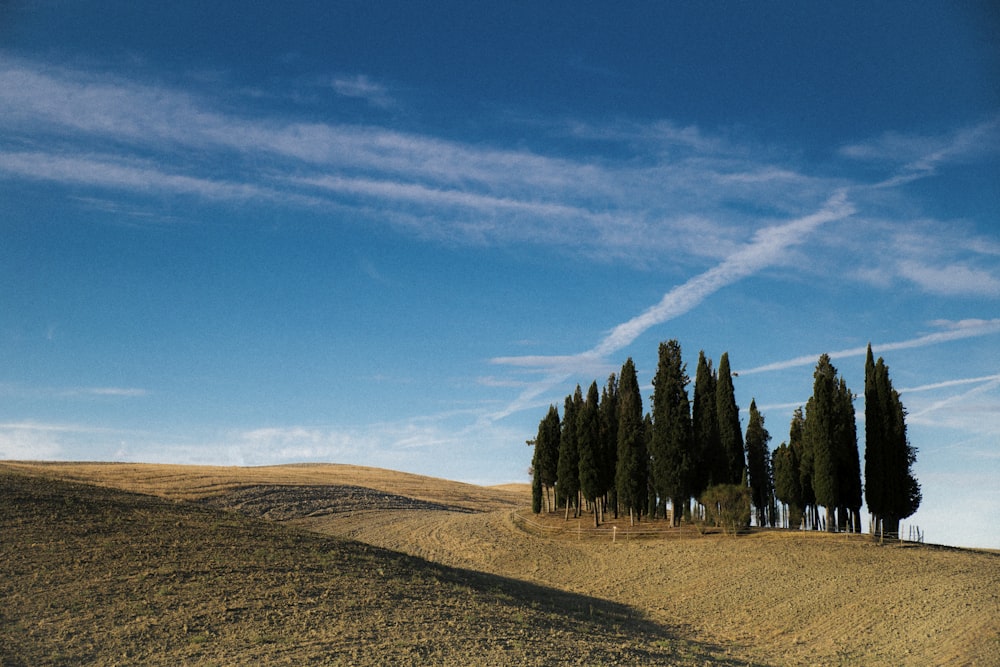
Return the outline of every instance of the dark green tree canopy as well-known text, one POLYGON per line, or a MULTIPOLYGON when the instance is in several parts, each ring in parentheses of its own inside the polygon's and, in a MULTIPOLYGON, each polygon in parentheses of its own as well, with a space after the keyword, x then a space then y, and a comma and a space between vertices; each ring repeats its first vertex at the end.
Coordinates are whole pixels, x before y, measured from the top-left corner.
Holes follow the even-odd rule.
POLYGON ((696 458, 695 465, 698 473, 694 478, 695 485, 691 493, 698 498, 707 487, 729 481, 730 477, 728 473, 729 464, 720 438, 717 406, 716 389, 717 380, 710 361, 702 351, 699 356, 695 379, 692 419, 696 458))
POLYGON ((751 501, 756 512, 757 526, 765 526, 770 524, 767 516, 773 494, 768 445, 771 437, 764 425, 764 418, 758 411, 755 401, 752 399, 749 410, 749 421, 746 434, 746 446, 748 479, 751 490, 751 501))
POLYGON ((693 438, 689 400, 686 387, 689 381, 681 355, 681 347, 677 340, 660 343, 658 368, 654 379, 653 411, 652 466, 654 488, 661 500, 670 499, 674 507, 674 522, 678 522, 680 513, 690 495, 691 485, 690 481, 693 438))
POLYGON ((609 377, 601 394, 599 410, 601 453, 600 478, 601 494, 609 493, 612 499, 612 505, 616 505, 616 484, 615 479, 618 454, 619 404, 619 379, 613 372, 609 377))
POLYGON ((535 473, 539 475, 541 484, 545 486, 555 486, 557 478, 561 422, 556 405, 550 405, 548 412, 540 423, 536 441, 537 460, 535 464, 535 473))
POLYGON ((888 368, 881 357, 875 363, 870 343, 867 350, 865 381, 865 496, 869 509, 891 534, 896 532, 899 521, 912 515, 919 506, 922 498, 919 484, 911 471, 916 459, 916 449, 909 444, 906 433, 905 410, 889 378, 888 368))
POLYGON ((601 512, 626 510, 634 520, 645 513, 655 516, 671 504, 675 523, 692 513, 690 500, 721 483, 747 487, 760 526, 777 525, 782 518, 775 500, 788 504, 788 521, 796 525, 805 512, 805 526, 820 527, 819 506, 825 507, 828 529, 860 530, 860 509, 864 495, 873 514, 891 530, 919 508, 922 490, 912 472, 917 450, 907 441, 904 409, 881 357, 876 363, 869 345, 865 371, 865 487, 862 482, 853 394, 826 354, 821 355, 813 374, 813 392, 805 407, 796 408, 790 425, 788 442, 769 453, 770 436, 754 399, 749 406, 749 425, 743 434, 727 352, 722 355, 717 374, 702 350, 699 355, 693 402, 688 399, 689 379, 677 339, 660 343, 650 411, 644 412, 634 361, 629 357, 618 375, 611 373, 600 393, 595 379, 584 396, 580 386, 565 401, 562 421, 554 404, 539 425, 533 458, 533 506, 553 507, 549 494, 555 486, 555 503, 580 512, 585 498, 594 509, 596 523, 601 512))
POLYGON ((579 457, 577 441, 577 416, 583 400, 581 390, 578 384, 574 394, 567 396, 564 406, 557 471, 557 496, 560 503, 570 503, 575 501, 580 488, 579 483, 579 457))
POLYGON ((840 526, 844 526, 848 513, 853 514, 857 524, 860 520, 861 488, 853 398, 843 379, 838 378, 836 369, 831 363, 828 355, 822 354, 815 370, 813 393, 806 406, 804 441, 807 457, 811 465, 811 482, 816 504, 826 507, 828 530, 835 530, 834 511, 839 509, 840 526))
POLYGON ((592 502, 603 493, 601 468, 603 463, 602 456, 603 450, 600 435, 599 394, 596 381, 591 384, 586 397, 579 409, 577 416, 577 441, 580 489, 583 495, 588 501, 592 502))
POLYGON ((716 387, 716 400, 719 435, 723 450, 726 456, 727 466, 728 483, 739 484, 743 477, 746 465, 744 455, 744 446, 738 408, 735 397, 735 390, 733 385, 728 352, 725 352, 720 359, 716 387))
POLYGON ((617 458, 615 480, 618 501, 633 518, 640 516, 645 509, 647 497, 647 479, 648 457, 646 445, 646 429, 644 420, 641 394, 633 361, 630 356, 622 367, 620 376, 618 408, 617 458))

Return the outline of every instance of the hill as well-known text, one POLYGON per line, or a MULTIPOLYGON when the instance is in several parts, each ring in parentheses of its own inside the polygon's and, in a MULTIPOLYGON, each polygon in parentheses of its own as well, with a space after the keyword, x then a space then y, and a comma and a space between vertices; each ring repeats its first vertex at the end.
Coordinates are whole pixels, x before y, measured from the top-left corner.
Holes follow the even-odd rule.
POLYGON ((625 531, 569 532, 523 530, 528 497, 523 488, 493 489, 374 469, 338 466, 284 466, 252 469, 102 464, 19 464, 5 464, 3 524, 5 568, 28 552, 33 565, 3 574, 3 581, 20 581, 21 589, 4 591, 9 617, 33 619, 3 633, 15 656, 38 639, 50 647, 62 645, 52 628, 68 626, 74 612, 43 607, 53 590, 68 594, 96 630, 104 623, 131 629, 117 647, 165 645, 186 662, 206 662, 236 655, 274 660, 325 656, 331 661, 473 664, 590 663, 621 664, 1000 664, 1000 555, 925 545, 876 546, 867 537, 771 531, 737 537, 671 532, 649 539, 625 539, 625 531), (34 490, 27 502, 10 497, 9 482, 34 490), (130 553, 146 554, 113 577, 110 571, 130 553), (96 604, 83 602, 103 584, 115 587, 96 604), (42 478, 98 482, 103 489, 42 478), (111 490, 117 486, 174 500, 111 490), (65 526, 90 526, 79 535, 65 526), (280 643, 276 628, 290 628, 280 643))
POLYGON ((42 476, 0 464, 0 635, 0 665, 342 664, 346 665, 649 664, 697 665, 715 659, 731 665, 721 650, 679 638, 627 606, 522 581, 439 564, 351 540, 314 534, 291 526, 185 502, 42 476))

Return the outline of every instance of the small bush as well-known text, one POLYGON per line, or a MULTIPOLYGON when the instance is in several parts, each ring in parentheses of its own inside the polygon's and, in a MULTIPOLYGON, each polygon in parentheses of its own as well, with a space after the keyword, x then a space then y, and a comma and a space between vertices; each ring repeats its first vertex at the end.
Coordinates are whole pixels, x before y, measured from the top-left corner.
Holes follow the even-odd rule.
POLYGON ((699 500, 705 508, 706 520, 721 528, 727 533, 735 534, 738 530, 747 528, 750 523, 751 503, 750 488, 741 485, 724 484, 713 486, 706 490, 699 500))

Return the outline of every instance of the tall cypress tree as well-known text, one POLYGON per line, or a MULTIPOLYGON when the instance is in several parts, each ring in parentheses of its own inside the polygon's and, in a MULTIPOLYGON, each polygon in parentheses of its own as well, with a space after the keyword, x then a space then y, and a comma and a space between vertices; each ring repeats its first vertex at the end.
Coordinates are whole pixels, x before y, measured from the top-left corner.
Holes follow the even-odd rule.
POLYGON ((801 521, 803 504, 801 489, 798 453, 795 448, 783 442, 772 454, 772 466, 775 488, 775 496, 787 506, 788 527, 797 527, 801 521))
POLYGON ((805 419, 802 407, 797 407, 794 412, 789 431, 789 447, 796 452, 799 466, 799 477, 802 506, 808 520, 806 525, 814 530, 819 530, 819 516, 813 484, 813 468, 814 458, 811 443, 805 437, 805 419))
POLYGON ((574 394, 567 396, 564 406, 563 419, 560 438, 559 458, 557 468, 557 483, 556 487, 558 503, 565 503, 566 509, 566 519, 569 519, 569 508, 571 504, 575 507, 574 518, 578 513, 579 473, 579 456, 577 446, 577 415, 583 399, 581 390, 578 384, 574 394))
POLYGON ((692 411, 693 432, 697 457, 696 466, 698 473, 694 478, 695 485, 691 493, 698 498, 709 486, 728 482, 728 463, 719 432, 719 424, 717 408, 716 387, 717 381, 711 363, 701 350, 696 371, 692 411))
POLYGON ((618 454, 618 426, 619 380, 613 372, 609 377, 601 395, 600 410, 600 422, 602 459, 600 467, 600 483, 604 499, 613 509, 614 515, 617 519, 617 493, 615 480, 618 454))
POLYGON ((658 368, 654 380, 652 457, 653 477, 656 491, 662 502, 669 498, 673 507, 673 525, 679 526, 681 517, 690 497, 691 451, 693 443, 690 407, 686 386, 689 382, 681 356, 681 348, 677 339, 660 344, 658 368))
POLYGON ((654 475, 655 473, 653 465, 653 425, 651 412, 646 412, 643 421, 647 457, 645 461, 647 486, 646 491, 647 508, 646 513, 650 518, 657 518, 658 499, 654 475))
POLYGON ((532 513, 539 514, 542 510, 543 487, 536 463, 537 459, 537 440, 536 447, 532 462, 532 482, 531 486, 532 496, 532 513))
POLYGON ((861 473, 857 441, 856 418, 852 391, 847 387, 845 379, 841 377, 838 389, 837 399, 838 403, 836 420, 838 476, 840 503, 838 510, 838 526, 841 531, 851 529, 855 532, 860 532, 860 509, 862 502, 862 494, 861 473))
POLYGON ((618 501, 630 517, 630 525, 645 511, 647 495, 647 479, 648 457, 646 446, 646 430, 644 421, 641 394, 633 361, 630 356, 621 369, 618 398, 617 458, 615 480, 618 501))
POLYGON ((866 418, 865 479, 865 494, 869 509, 885 531, 892 535, 897 533, 899 521, 913 514, 919 506, 921 499, 920 486, 912 472, 912 466, 916 460, 916 449, 909 444, 906 433, 905 410, 888 376, 888 368, 881 357, 875 363, 869 343, 866 362, 865 407, 866 418))
POLYGON ((804 434, 807 452, 811 455, 812 483, 816 503, 825 506, 827 529, 834 532, 838 525, 834 518, 834 511, 839 510, 841 528, 845 528, 848 515, 858 518, 861 499, 860 466, 858 458, 853 397, 844 380, 837 377, 837 372, 831 363, 828 355, 824 354, 820 357, 814 376, 813 394, 807 403, 804 434))
POLYGON ((719 365, 716 386, 716 404, 720 442, 726 458, 727 479, 715 481, 721 483, 737 484, 741 483, 746 465, 744 457, 744 447, 738 407, 735 398, 735 394, 730 367, 728 352, 722 354, 719 365))
POLYGON ((577 440, 580 490, 583 496, 594 508, 594 521, 595 527, 599 526, 599 509, 597 505, 598 496, 603 495, 601 466, 603 462, 600 426, 599 397, 596 380, 591 385, 577 415, 577 440))
POLYGON ((770 468, 770 457, 768 451, 768 441, 772 438, 764 426, 764 419, 757 409, 755 401, 752 399, 749 410, 749 421, 745 438, 747 459, 748 480, 751 490, 751 501, 755 509, 757 525, 761 527, 769 525, 769 510, 772 503, 773 489, 770 468))
POLYGON ((813 393, 806 405, 805 428, 804 436, 807 450, 811 453, 812 469, 812 485, 817 504, 825 507, 827 530, 835 531, 834 512, 839 500, 836 459, 836 448, 834 431, 836 382, 836 369, 832 366, 828 354, 822 354, 815 370, 813 393))
POLYGON ((886 476, 890 418, 886 413, 887 405, 885 397, 880 394, 878 385, 879 379, 870 342, 867 347, 865 373, 865 497, 869 511, 875 516, 877 521, 881 521, 888 506, 886 497, 890 483, 886 476))
POLYGON ((558 479, 558 467, 561 423, 557 409, 554 405, 550 405, 548 412, 539 424, 539 428, 535 443, 535 456, 532 463, 534 474, 538 479, 545 511, 553 511, 552 503, 550 499, 551 491, 558 479))

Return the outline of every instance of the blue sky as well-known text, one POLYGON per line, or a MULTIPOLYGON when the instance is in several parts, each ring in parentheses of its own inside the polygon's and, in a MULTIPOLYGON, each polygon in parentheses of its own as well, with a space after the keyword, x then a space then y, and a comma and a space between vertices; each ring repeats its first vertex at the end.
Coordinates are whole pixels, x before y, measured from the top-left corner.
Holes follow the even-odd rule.
POLYGON ((743 420, 754 397, 777 447, 786 438, 792 410, 809 398, 816 358, 827 351, 851 388, 862 394, 865 344, 885 358, 906 407, 925 504, 913 518, 932 542, 1000 547, 1000 401, 1000 13, 989 3, 841 3, 825 8, 788 3, 632 3, 624 7, 567 3, 287 3, 278 8, 232 3, 52 2, 4 3, 0 17, 0 458, 141 461, 251 465, 303 461, 362 463, 482 483, 527 480, 531 438, 550 403, 635 359, 648 404, 659 341, 678 338, 692 376, 700 349, 716 362, 728 350, 743 420))

